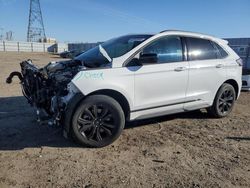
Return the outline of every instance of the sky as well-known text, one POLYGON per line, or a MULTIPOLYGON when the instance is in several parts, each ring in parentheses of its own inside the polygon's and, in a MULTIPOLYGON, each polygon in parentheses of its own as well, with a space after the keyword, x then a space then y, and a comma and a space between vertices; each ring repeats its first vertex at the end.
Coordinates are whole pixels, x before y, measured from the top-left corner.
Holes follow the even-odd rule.
MULTIPOLYGON (((156 33, 168 29, 173 29, 200 32, 223 38, 236 37, 250 37, 250 0, 210 0, 208 1, 202 0, 112 0, 40 0, 46 35, 48 37, 55 38, 61 42, 91 42, 104 41, 111 38, 131 33, 156 33)), ((4 33, 10 30, 14 32, 14 40, 26 40, 29 14, 29 0, 0 0, 0 28, 3 28, 4 33)))

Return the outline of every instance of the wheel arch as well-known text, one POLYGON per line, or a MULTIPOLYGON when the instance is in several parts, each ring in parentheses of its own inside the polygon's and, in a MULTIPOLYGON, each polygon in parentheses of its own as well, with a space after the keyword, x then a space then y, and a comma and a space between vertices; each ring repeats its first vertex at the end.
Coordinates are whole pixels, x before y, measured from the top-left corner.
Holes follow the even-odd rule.
POLYGON ((98 90, 88 94, 89 95, 84 95, 80 92, 75 95, 68 103, 67 107, 63 115, 62 121, 63 127, 66 132, 66 133, 70 133, 72 117, 73 117, 74 112, 78 106, 81 102, 83 100, 87 97, 93 95, 105 95, 110 97, 117 101, 121 106, 125 116, 126 121, 127 120, 129 120, 130 116, 130 106, 128 101, 125 96, 121 93, 117 91, 109 89, 101 89, 103 90, 98 90))
POLYGON ((105 95, 110 97, 117 101, 120 105, 121 106, 125 116, 125 119, 128 120, 130 115, 130 105, 127 99, 123 94, 118 91, 110 89, 100 89, 102 90, 98 90, 91 93, 86 96, 86 97, 92 95, 105 95))
POLYGON ((223 83, 227 83, 233 86, 235 90, 236 94, 237 98, 236 96, 236 100, 238 98, 239 90, 239 86, 236 80, 232 79, 230 79, 226 81, 223 83))
POLYGON ((71 129, 71 125, 72 119, 74 112, 80 103, 85 97, 81 92, 78 93, 76 93, 70 100, 67 104, 66 109, 63 114, 62 117, 61 122, 63 126, 64 131, 66 131, 67 136, 71 134, 67 134, 70 133, 71 129))
MULTIPOLYGON (((223 85, 228 84, 232 86, 234 88, 236 96, 237 96, 236 99, 237 99, 239 92, 239 86, 236 80, 232 79, 229 79, 227 80, 221 84, 221 85, 218 89, 214 98, 213 103, 210 107, 207 108, 209 114, 216 118, 221 118, 226 116, 231 112, 232 108, 230 109, 229 110, 226 114, 225 116, 225 114, 221 114, 221 112, 219 112, 218 108, 216 103, 218 102, 217 98, 220 91, 223 86, 223 85)), ((223 90, 222 92, 224 92, 223 90)), ((233 105, 233 102, 232 103, 233 105)))

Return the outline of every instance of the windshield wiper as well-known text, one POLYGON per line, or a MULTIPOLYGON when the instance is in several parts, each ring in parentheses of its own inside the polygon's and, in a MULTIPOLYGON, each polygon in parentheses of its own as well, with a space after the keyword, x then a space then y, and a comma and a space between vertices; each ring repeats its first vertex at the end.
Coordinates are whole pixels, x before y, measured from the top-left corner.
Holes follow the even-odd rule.
POLYGON ((111 57, 110 57, 104 48, 100 45, 99 46, 99 50, 102 55, 111 63, 112 61, 111 57))

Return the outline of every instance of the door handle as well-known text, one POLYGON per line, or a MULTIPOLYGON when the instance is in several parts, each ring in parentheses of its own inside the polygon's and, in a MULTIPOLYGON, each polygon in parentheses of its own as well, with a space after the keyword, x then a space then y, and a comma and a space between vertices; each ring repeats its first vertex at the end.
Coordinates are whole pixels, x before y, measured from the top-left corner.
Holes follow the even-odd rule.
POLYGON ((223 66, 223 64, 220 64, 216 65, 216 68, 222 68, 223 66))
POLYGON ((177 72, 183 71, 187 69, 186 67, 178 67, 173 70, 177 72))

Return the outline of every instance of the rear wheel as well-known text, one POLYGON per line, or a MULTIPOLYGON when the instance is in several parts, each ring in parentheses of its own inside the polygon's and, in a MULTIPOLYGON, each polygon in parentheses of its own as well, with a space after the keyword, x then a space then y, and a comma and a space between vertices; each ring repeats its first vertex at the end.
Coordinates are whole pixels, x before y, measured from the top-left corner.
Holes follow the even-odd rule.
POLYGON ((120 135, 123 129, 125 124, 125 120, 123 111, 121 107, 117 101, 110 97, 103 95, 93 95, 88 97, 80 103, 73 116, 72 123, 72 132, 73 136, 80 144, 91 147, 103 147, 110 144, 116 140, 120 135))
POLYGON ((236 93, 234 87, 231 85, 226 83, 222 85, 217 94, 214 100, 213 105, 212 107, 208 109, 208 111, 213 117, 220 118, 224 117, 228 115, 229 115, 233 108, 235 101, 236 97, 236 93))

